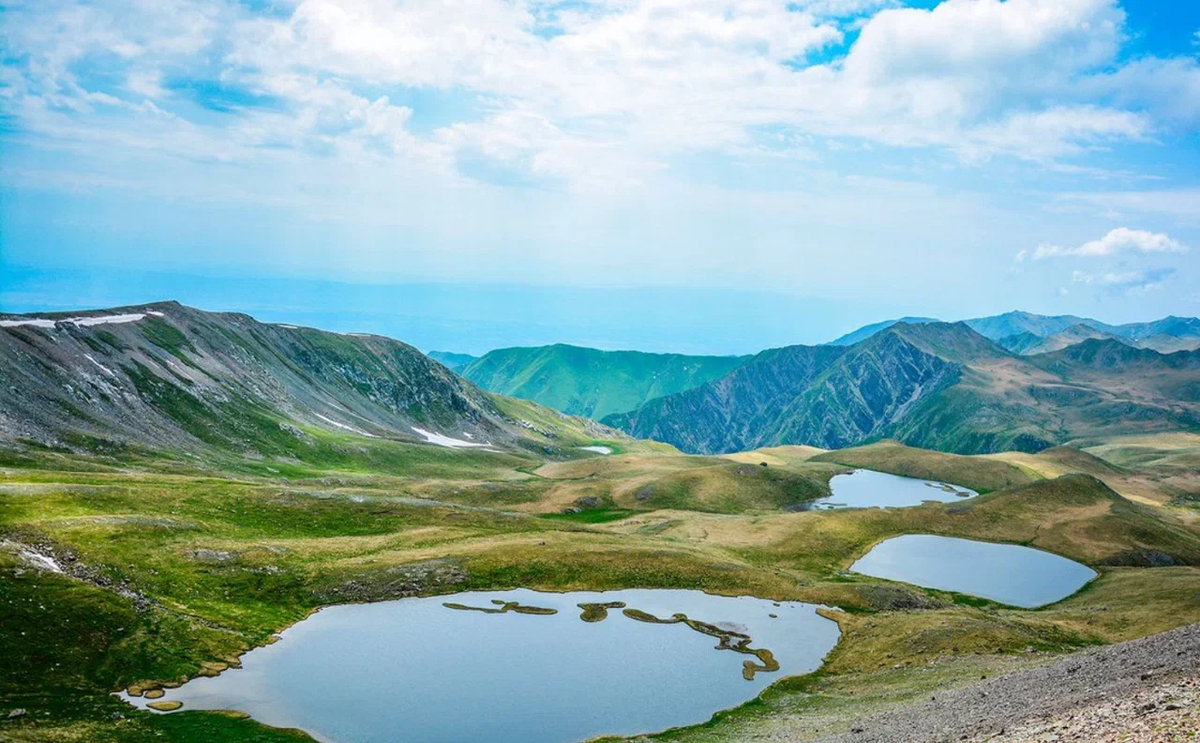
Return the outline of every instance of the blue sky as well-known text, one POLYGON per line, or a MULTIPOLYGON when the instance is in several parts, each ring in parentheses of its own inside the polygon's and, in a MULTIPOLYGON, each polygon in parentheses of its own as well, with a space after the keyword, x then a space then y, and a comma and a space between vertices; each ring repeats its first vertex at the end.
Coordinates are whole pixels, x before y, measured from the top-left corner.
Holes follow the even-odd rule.
POLYGON ((1200 311, 1200 4, 1154 0, 956 0, 910 3, 885 0, 597 0, 593 2, 382 0, 8 0, 0 11, 0 310, 21 311, 176 298, 215 309, 244 309, 274 319, 386 332, 421 346, 466 349, 557 340, 614 347, 726 352, 829 339, 856 324, 909 313, 956 319, 1014 309, 1085 314, 1113 323, 1200 311))

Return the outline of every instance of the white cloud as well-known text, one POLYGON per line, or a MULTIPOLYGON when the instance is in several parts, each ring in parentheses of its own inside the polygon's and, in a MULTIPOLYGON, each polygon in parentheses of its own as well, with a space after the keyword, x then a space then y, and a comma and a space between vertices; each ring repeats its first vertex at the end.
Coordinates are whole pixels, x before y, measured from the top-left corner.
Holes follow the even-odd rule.
POLYGON ((1123 252, 1146 253, 1185 253, 1188 247, 1166 234, 1120 227, 1112 230, 1102 237, 1071 248, 1048 244, 1039 245, 1034 254, 1034 260, 1060 256, 1087 257, 1104 257, 1123 252))
MULTIPOLYGON (((636 184, 677 154, 709 150, 737 157, 752 150, 757 130, 769 126, 805 136, 851 138, 892 146, 945 148, 971 164, 1007 155, 1046 163, 1124 141, 1150 139, 1163 121, 1187 119, 1200 104, 1194 60, 1144 58, 1125 65, 1115 62, 1124 34, 1124 14, 1113 0, 947 0, 930 10, 899 8, 890 0, 808 0, 608 0, 565 6, 534 0, 301 0, 272 15, 256 15, 230 0, 101 1, 85 5, 61 0, 20 5, 0 20, 14 55, 30 60, 11 96, 22 124, 53 136, 139 140, 190 156, 274 158, 258 150, 265 144, 362 156, 373 150, 445 168, 459 152, 482 152, 539 176, 578 182, 636 184), (281 111, 241 111, 233 134, 181 108, 163 80, 199 75, 279 99, 281 111), (419 137, 408 132, 412 111, 389 101, 392 87, 448 91, 475 102, 476 114, 419 137), (124 91, 95 90, 74 71, 97 54, 113 54, 126 66, 124 91), (157 106, 119 120, 103 109, 140 104, 146 98, 157 106), (861 33, 848 51, 839 49, 846 31, 861 24, 861 33), (809 54, 839 50, 831 62, 809 63, 809 54)), ((811 148, 794 148, 794 157, 811 156, 811 148)))
POLYGON ((1115 103, 1122 106, 1152 112, 1158 119, 1183 127, 1193 127, 1200 122, 1200 62, 1190 57, 1161 58, 1146 57, 1133 60, 1117 69, 1109 75, 1101 76, 1086 84, 1097 94, 1110 96, 1115 103))
POLYGON ((1122 293, 1138 296, 1162 287, 1176 273, 1174 268, 1162 268, 1158 269, 1116 272, 1092 273, 1075 270, 1072 274, 1072 282, 1088 285, 1096 285, 1111 293, 1122 293))

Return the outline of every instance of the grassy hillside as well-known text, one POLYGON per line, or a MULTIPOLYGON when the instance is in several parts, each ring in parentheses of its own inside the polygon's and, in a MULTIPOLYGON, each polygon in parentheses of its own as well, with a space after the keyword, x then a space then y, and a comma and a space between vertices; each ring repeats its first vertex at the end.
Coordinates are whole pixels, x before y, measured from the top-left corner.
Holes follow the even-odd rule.
MULTIPOLYGON (((844 638, 819 675, 778 683, 764 698, 711 723, 666 734, 665 739, 740 740, 759 732, 793 730, 793 712, 821 715, 902 699, 1078 647, 1128 638, 1200 618, 1200 533, 1165 510, 1131 503, 1086 473, 1048 479, 1004 460, 946 455, 887 444, 812 456, 810 450, 778 449, 783 466, 644 450, 557 463, 440 449, 441 463, 396 468, 408 474, 332 471, 306 479, 206 473, 157 473, 86 457, 53 455, 79 471, 7 467, 0 477, 0 677, 0 699, 29 713, 3 728, 16 741, 278 741, 307 739, 297 732, 274 730, 235 716, 195 710, 165 717, 132 710, 107 692, 176 682, 237 663, 237 656, 323 604, 487 588, 597 589, 645 586, 701 588, 716 592, 813 601, 836 607, 844 638), (1029 544, 1093 564, 1102 576, 1079 595, 1043 610, 1027 611, 845 573, 848 564, 880 539, 912 531, 1029 544), (1020 481, 969 501, 902 509, 782 513, 791 495, 815 492, 846 463, 984 486, 1020 481), (614 519, 545 518, 539 505, 563 487, 595 487, 612 494, 614 519), (37 570, 22 551, 57 559, 65 574, 37 570), (1145 568, 1150 554, 1168 555, 1175 567, 1145 568), (636 498, 645 483, 655 484, 649 499, 636 498)), ((1065 451, 1045 456, 1059 466, 1132 473, 1128 468, 1065 451)))
POLYGON ((503 349, 490 352, 459 369, 464 377, 492 392, 531 400, 568 414, 583 416, 599 420, 609 415, 632 410, 650 399, 687 390, 724 375, 744 362, 746 357, 691 356, 678 354, 658 354, 629 351, 603 351, 560 344, 545 347, 503 349))
POLYGON ((840 464, 848 467, 869 469, 909 477, 940 480, 968 487, 981 493, 1027 484, 1044 476, 1039 473, 1032 473, 1012 464, 973 456, 965 456, 909 447, 895 441, 886 441, 866 446, 832 451, 813 456, 810 460, 840 464))

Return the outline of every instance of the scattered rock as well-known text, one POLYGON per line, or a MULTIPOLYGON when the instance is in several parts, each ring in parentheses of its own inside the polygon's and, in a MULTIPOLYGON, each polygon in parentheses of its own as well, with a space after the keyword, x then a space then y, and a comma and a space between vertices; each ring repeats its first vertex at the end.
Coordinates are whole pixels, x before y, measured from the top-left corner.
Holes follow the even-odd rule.
POLYGON ((157 699, 163 697, 165 693, 163 689, 150 689, 152 690, 145 691, 143 695, 145 699, 157 699))
POLYGON ((1173 555, 1159 550, 1141 549, 1130 549, 1111 555, 1100 562, 1101 565, 1124 567, 1137 567, 1152 568, 1177 566, 1181 564, 1173 555))
POLYGON ((1200 622, 1143 639, 1082 651, 1058 660, 938 692, 923 701, 846 721, 852 726, 869 732, 816 737, 822 743, 921 743, 932 741, 966 740, 975 743, 1045 743, 1052 740, 1063 741, 1165 743, 1188 740, 1200 726, 1200 622))
POLYGON ((864 584, 856 588, 856 592, 871 609, 883 611, 906 610, 925 610, 943 608, 946 604, 917 591, 899 586, 876 584, 864 584))
POLYGON ((14 719, 22 717, 26 715, 26 710, 22 708, 15 708, 8 713, 7 718, 10 719, 14 719))
POLYGON ((199 548, 188 551, 187 555, 191 558, 201 562, 225 562, 230 560, 234 557, 232 553, 225 551, 221 551, 204 548, 199 548))
POLYGON ((459 585, 467 581, 468 573, 455 559, 442 558, 392 566, 386 568, 354 573, 348 578, 343 575, 341 582, 332 582, 314 589, 314 594, 319 601, 330 603, 377 601, 415 596, 420 594, 437 593, 436 589, 459 585))
POLYGON ((158 701, 149 703, 146 707, 162 712, 168 712, 180 709, 183 705, 181 702, 172 700, 173 701, 158 701))

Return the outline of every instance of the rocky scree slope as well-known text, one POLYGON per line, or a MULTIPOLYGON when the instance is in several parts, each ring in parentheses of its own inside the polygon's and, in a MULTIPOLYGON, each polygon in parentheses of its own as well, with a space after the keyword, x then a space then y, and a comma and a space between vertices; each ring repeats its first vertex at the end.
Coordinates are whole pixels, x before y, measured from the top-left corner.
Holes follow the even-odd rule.
MULTIPOLYGON (((502 413, 495 398, 404 343, 374 335, 342 334, 259 322, 243 314, 206 312, 169 302, 92 312, 0 317, 0 441, 91 451, 134 443, 152 449, 212 447, 241 453, 288 454, 313 428, 341 434, 423 441, 417 428, 474 444, 537 446, 555 433, 502 413)), ((551 413, 568 426, 585 425, 551 413)))

